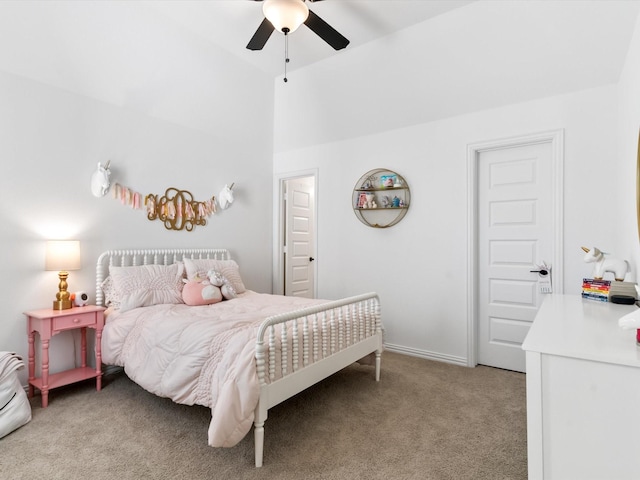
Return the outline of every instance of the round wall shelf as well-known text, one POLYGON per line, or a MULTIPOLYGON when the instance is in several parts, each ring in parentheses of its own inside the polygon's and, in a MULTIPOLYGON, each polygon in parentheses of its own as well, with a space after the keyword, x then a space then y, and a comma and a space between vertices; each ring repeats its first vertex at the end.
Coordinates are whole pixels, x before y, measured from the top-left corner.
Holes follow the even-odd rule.
POLYGON ((352 205, 357 218, 366 225, 376 228, 386 228, 397 224, 407 213, 411 200, 410 189, 404 177, 389 169, 379 168, 365 173, 357 182, 353 190, 352 205))

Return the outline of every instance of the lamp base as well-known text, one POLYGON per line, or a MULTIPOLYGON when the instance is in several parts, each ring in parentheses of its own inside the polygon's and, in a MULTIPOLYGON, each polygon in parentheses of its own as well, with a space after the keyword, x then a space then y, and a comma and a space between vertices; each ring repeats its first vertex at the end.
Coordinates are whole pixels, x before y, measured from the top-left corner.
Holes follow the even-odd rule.
POLYGON ((72 304, 71 300, 56 300, 54 301, 53 302, 53 307, 51 307, 55 310, 64 310, 72 308, 72 304))

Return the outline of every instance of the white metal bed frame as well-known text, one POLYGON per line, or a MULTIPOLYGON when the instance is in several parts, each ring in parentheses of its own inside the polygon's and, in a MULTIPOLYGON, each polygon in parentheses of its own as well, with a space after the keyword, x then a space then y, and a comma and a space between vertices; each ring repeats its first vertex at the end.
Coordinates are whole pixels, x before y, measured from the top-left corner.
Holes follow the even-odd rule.
MULTIPOLYGON (((254 428, 255 460, 256 468, 263 465, 264 438, 264 424, 268 416, 269 409, 371 353, 375 353, 375 379, 379 382, 383 344, 379 301, 378 294, 368 293, 269 317, 259 327, 256 342, 256 365, 260 388, 260 396, 255 412, 254 428), (288 367, 290 357, 292 368, 288 367)), ((154 264, 168 265, 180 261, 184 258, 229 260, 231 255, 227 249, 197 249, 108 250, 99 256, 96 269, 96 305, 104 305, 104 298, 101 286, 108 273, 110 265, 127 266, 154 264)))

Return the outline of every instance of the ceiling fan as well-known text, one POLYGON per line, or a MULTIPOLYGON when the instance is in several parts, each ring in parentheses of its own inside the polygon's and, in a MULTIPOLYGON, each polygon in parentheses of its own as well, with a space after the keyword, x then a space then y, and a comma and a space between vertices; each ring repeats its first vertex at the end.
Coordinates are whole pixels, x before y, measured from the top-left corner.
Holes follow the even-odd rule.
MULTIPOLYGON (((264 46, 274 30, 282 32, 285 36, 293 32, 303 23, 332 47, 336 50, 344 49, 350 41, 342 35, 307 7, 304 0, 264 0, 263 11, 265 17, 249 42, 246 48, 252 50, 261 50, 264 46)), ((307 0, 311 2, 322 0, 307 0)))

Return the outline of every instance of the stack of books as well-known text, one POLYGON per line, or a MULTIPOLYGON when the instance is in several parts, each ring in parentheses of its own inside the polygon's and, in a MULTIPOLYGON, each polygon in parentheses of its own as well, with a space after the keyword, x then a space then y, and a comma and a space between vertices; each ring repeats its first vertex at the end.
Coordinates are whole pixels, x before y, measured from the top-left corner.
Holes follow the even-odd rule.
POLYGON ((634 299, 638 299, 637 298, 636 284, 634 282, 612 281, 610 286, 609 295, 621 295, 633 297, 634 299))
POLYGON ((612 282, 609 280, 600 280, 587 278, 583 278, 582 291, 582 297, 586 299, 607 302, 609 301, 609 296, 612 282))

